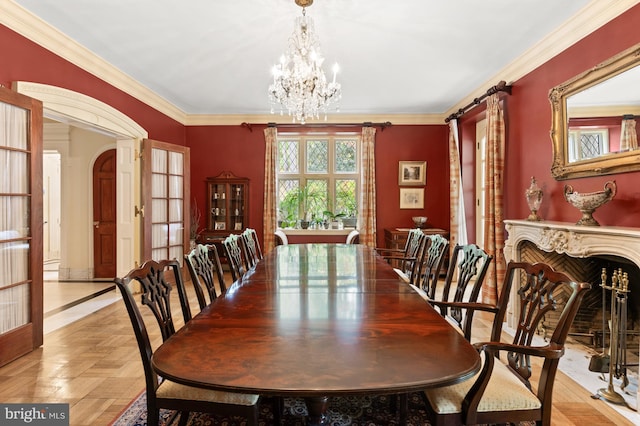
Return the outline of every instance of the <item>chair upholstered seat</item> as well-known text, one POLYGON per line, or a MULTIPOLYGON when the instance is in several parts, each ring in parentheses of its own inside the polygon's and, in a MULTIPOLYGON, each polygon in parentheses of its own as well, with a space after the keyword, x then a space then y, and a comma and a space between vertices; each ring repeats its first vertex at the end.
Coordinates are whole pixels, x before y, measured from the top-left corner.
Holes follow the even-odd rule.
MULTIPOLYGON (((490 380, 478 406, 478 412, 540 409, 542 405, 539 399, 502 362, 496 361, 494 365, 494 369, 490 380)), ((475 380, 477 375, 470 379, 454 385, 426 390, 425 393, 434 411, 440 414, 462 413, 462 402, 475 380)))
MULTIPOLYGON (((472 311, 492 312, 494 316, 490 340, 473 344, 481 354, 482 368, 474 377, 464 382, 449 386, 425 390, 423 394, 431 424, 435 426, 453 425, 502 424, 534 420, 538 426, 551 426, 553 387, 558 364, 564 353, 565 341, 582 299, 591 285, 585 282, 577 282, 567 275, 546 264, 510 261, 507 266, 499 298, 495 306, 474 302, 452 302, 444 306, 472 311), (511 342, 503 341, 502 327, 508 306, 517 306, 516 328, 511 342), (553 310, 558 319, 556 323, 545 322, 546 339, 539 341, 537 334, 543 321, 553 310), (509 298, 513 295, 517 299, 512 305, 509 298), (542 362, 530 362, 533 356, 542 362), (531 384, 532 378, 537 380, 537 385, 531 384)), ((470 327, 459 328, 468 341, 470 327)))
POLYGON ((259 395, 217 391, 189 386, 184 385, 168 380, 164 380, 159 386, 156 392, 156 397, 163 399, 173 399, 188 400, 208 402, 247 406, 252 406, 257 404, 259 399, 259 395))

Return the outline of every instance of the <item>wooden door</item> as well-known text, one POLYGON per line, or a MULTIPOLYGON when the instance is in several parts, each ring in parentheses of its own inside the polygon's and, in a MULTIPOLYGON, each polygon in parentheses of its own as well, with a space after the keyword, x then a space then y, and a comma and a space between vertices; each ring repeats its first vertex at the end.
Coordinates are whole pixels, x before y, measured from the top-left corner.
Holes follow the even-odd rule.
POLYGON ((43 165, 42 160, 42 102, 0 86, 0 161, 3 177, 0 182, 0 365, 4 365, 42 345, 43 341, 43 223, 42 209, 43 205, 42 186, 43 165))
POLYGON ((112 278, 116 276, 116 205, 116 150, 112 149, 101 154, 94 164, 93 171, 93 223, 94 261, 94 278, 112 278))
POLYGON ((143 232, 143 262, 149 260, 178 259, 182 266, 182 260, 189 247, 190 193, 190 151, 188 147, 147 139, 143 140, 142 176, 142 201, 144 209, 143 232))

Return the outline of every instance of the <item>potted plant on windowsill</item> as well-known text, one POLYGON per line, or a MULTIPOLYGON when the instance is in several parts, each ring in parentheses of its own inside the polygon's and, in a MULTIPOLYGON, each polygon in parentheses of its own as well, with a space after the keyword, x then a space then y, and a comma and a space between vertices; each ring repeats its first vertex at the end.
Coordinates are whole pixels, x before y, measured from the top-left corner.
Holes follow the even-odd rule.
POLYGON ((341 229, 343 228, 343 224, 342 219, 346 215, 343 213, 334 213, 326 209, 323 213, 327 221, 329 221, 331 230, 332 229, 341 229))
POLYGON ((317 205, 322 202, 322 196, 308 186, 298 188, 294 188, 289 191, 280 202, 279 206, 280 212, 280 219, 281 227, 294 227, 298 224, 301 229, 307 229, 311 221, 313 215, 311 210, 317 205))

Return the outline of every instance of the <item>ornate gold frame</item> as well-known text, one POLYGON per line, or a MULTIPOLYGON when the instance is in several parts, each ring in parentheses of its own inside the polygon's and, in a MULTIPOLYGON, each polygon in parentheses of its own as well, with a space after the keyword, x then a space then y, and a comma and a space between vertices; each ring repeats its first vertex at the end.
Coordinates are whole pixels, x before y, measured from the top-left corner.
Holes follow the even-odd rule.
POLYGON ((640 151, 637 150, 610 154, 598 158, 569 163, 567 152, 568 142, 566 98, 640 64, 640 43, 559 85, 550 90, 549 95, 552 112, 552 125, 550 134, 553 145, 553 161, 551 169, 552 176, 557 180, 613 174, 640 170, 640 151))

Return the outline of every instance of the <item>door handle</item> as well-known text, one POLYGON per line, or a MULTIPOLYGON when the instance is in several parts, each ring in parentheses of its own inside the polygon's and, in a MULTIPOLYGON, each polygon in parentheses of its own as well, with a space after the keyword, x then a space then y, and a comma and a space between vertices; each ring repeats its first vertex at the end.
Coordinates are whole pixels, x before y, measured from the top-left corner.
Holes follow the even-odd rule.
POLYGON ((100 222, 98 221, 94 221, 93 224, 96 229, 98 229, 100 224, 100 222))

